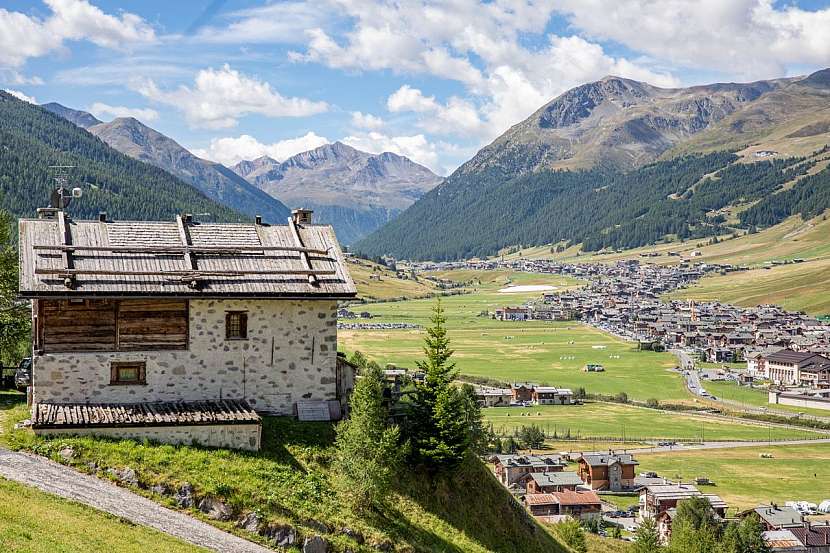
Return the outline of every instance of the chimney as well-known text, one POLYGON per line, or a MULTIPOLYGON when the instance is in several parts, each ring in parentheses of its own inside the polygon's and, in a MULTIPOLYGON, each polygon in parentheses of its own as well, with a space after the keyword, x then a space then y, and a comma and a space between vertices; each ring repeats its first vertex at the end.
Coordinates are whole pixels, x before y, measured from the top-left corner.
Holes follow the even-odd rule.
POLYGON ((57 214, 59 210, 58 208, 46 207, 48 208, 38 208, 37 213, 38 219, 57 219, 57 214))
POLYGON ((260 215, 256 215, 255 218, 255 224, 258 225, 262 225, 262 216, 260 215))
POLYGON ((103 223, 107 222, 107 213, 105 212, 99 212, 98 218, 99 222, 103 222, 103 223))
POLYGON ((292 220, 296 224, 312 224, 312 218, 313 210, 302 208, 299 208, 292 210, 291 215, 292 220))

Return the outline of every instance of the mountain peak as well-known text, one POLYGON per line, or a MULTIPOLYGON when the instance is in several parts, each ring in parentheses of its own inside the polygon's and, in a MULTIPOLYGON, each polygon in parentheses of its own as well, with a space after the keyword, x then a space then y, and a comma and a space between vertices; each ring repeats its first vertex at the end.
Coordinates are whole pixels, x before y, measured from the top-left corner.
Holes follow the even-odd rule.
POLYGON ((799 82, 803 84, 817 88, 830 88, 830 68, 825 68, 811 74, 799 82))
POLYGON ((87 129, 92 126, 103 123, 91 114, 87 112, 66 107, 56 102, 51 102, 41 105, 42 108, 63 118, 82 128, 87 129))

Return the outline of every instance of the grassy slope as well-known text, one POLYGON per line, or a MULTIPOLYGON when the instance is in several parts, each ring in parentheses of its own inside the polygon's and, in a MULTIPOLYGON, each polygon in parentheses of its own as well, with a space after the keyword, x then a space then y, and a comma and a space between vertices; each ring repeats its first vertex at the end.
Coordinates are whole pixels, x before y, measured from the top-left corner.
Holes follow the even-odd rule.
POLYGON ((397 278, 396 273, 385 267, 367 260, 359 259, 350 260, 348 268, 358 290, 358 297, 369 300, 386 300, 407 297, 420 297, 432 294, 439 291, 433 284, 423 278, 418 281, 397 278), (370 275, 378 275, 382 277, 380 281, 370 279, 370 275))
MULTIPOLYGON (((634 398, 684 399, 688 397, 678 374, 665 370, 677 364, 672 354, 637 351, 633 345, 581 324, 565 322, 502 322, 479 316, 482 311, 492 311, 498 306, 522 304, 529 299, 539 297, 539 292, 503 294, 497 291, 510 279, 513 285, 548 284, 563 288, 576 285, 573 279, 558 276, 500 272, 481 272, 482 284, 476 284, 476 293, 443 298, 452 344, 456 352, 454 359, 462 374, 503 380, 530 381, 568 387, 585 387, 589 392, 611 394, 624 391, 634 398), (607 368, 605 373, 585 373, 580 370, 588 362, 602 363, 607 368)), ((360 349, 379 362, 411 367, 422 357, 423 331, 415 330, 350 330, 338 332, 339 348, 349 352, 360 349)), ((427 326, 435 300, 412 301, 374 304, 366 307, 379 321, 406 322, 427 326)), ((477 273, 467 271, 454 277, 465 282, 477 273)), ((445 273, 442 278, 453 276, 445 273)))
POLYGON ((162 551, 172 553, 194 553, 207 550, 190 545, 151 529, 138 526, 79 504, 62 499, 23 485, 0 479, 0 550, 9 553, 96 553, 102 551, 117 551, 121 553, 139 553, 149 551, 162 551))
POLYGON ((581 406, 535 406, 526 408, 516 407, 503 407, 484 409, 485 420, 493 424, 497 431, 509 432, 516 427, 533 424, 540 425, 549 435, 555 431, 561 437, 567 432, 574 438, 622 438, 638 440, 676 439, 682 441, 697 441, 703 437, 707 440, 744 440, 753 441, 790 439, 820 437, 813 432, 774 427, 770 429, 758 423, 740 422, 683 413, 660 412, 642 407, 609 403, 587 403, 581 406))
POLYGON ((638 455, 639 471, 655 471, 668 478, 682 478, 687 481, 699 476, 710 477, 717 485, 703 489, 719 495, 729 503, 731 507, 748 508, 767 501, 774 501, 781 504, 790 500, 808 500, 815 503, 830 498, 830 489, 826 486, 830 473, 830 443, 809 445, 736 448, 711 451, 695 451, 638 455), (773 453, 773 459, 763 459, 758 456, 763 452, 773 453))
MULTIPOLYGON (((86 463, 94 460, 102 470, 128 466, 134 469, 142 486, 138 491, 172 507, 171 499, 149 493, 145 488, 161 483, 173 488, 190 481, 198 495, 213 495, 226 501, 238 516, 256 509, 271 523, 290 524, 305 534, 319 533, 313 521, 322 522, 333 530, 327 535, 336 551, 375 551, 370 546, 391 543, 398 552, 515 552, 558 552, 564 550, 551 535, 532 522, 479 461, 470 461, 452 478, 431 478, 408 471, 402 473, 396 490, 381 513, 357 514, 340 503, 329 485, 329 463, 332 451, 333 431, 331 425, 323 423, 298 423, 284 418, 265 418, 262 451, 256 453, 87 438, 41 439, 26 430, 14 430, 11 422, 28 416, 25 406, 19 405, 10 412, 2 439, 12 447, 33 450, 60 462, 59 450, 68 444, 77 452, 71 463, 80 470, 87 470, 86 463), (345 525, 366 535, 367 544, 363 546, 337 532, 345 525), (475 501, 470 501, 470 490, 475 490, 475 501)), ((215 523, 228 530, 239 532, 231 523, 215 523)))

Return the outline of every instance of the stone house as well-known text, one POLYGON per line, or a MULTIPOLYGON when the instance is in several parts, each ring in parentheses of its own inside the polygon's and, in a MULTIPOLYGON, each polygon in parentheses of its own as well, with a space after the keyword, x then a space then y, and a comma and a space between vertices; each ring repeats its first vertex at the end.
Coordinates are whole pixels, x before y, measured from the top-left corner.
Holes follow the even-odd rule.
POLYGON ((549 493, 570 490, 576 490, 577 486, 583 485, 583 482, 575 472, 565 471, 560 472, 530 473, 522 477, 519 481, 520 485, 523 486, 528 494, 545 493, 549 493))
POLYGON ((712 494, 704 494, 695 486, 688 484, 675 484, 666 483, 645 486, 640 492, 639 506, 640 505, 639 515, 641 519, 650 518, 657 520, 659 515, 671 509, 676 509, 679 502, 695 497, 701 497, 707 499, 715 513, 720 519, 724 519, 726 515, 727 505, 719 496, 712 494))
POLYGON ((349 388, 347 364, 337 363, 337 301, 354 297, 357 293, 331 226, 311 224, 311 211, 295 210, 287 225, 243 224, 200 223, 185 215, 172 222, 109 221, 104 214, 96 221, 72 221, 62 210, 39 209, 39 218, 20 220, 20 295, 32 301, 33 333, 33 372, 31 392, 33 430, 40 434, 96 434, 120 437, 145 437, 166 442, 255 449, 260 446, 261 413, 298 416, 302 419, 331 419, 340 416, 343 392, 349 388))
POLYGON ((567 466, 567 462, 557 455, 494 455, 489 459, 494 465, 494 471, 497 478, 504 486, 509 487, 514 484, 518 484, 521 479, 529 474, 538 473, 561 472, 567 466))

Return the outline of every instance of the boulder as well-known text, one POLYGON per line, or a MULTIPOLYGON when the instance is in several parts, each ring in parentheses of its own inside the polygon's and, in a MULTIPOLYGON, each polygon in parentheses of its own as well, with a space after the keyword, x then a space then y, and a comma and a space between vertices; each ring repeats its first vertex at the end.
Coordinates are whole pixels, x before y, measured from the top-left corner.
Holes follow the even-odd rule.
POLYGON ((341 530, 341 534, 348 537, 352 539, 360 545, 364 544, 365 540, 364 536, 359 532, 356 531, 351 528, 347 527, 343 527, 341 530))
POLYGON ((259 516, 256 512, 251 512, 246 515, 238 522, 237 526, 247 531, 254 533, 258 533, 261 520, 259 516))
POLYGON ((232 509, 220 500, 213 497, 207 496, 200 501, 198 507, 200 511, 204 513, 210 518, 217 520, 226 521, 231 519, 232 515, 232 509))
POLYGON ((69 446, 64 446, 58 453, 62 460, 66 462, 70 461, 74 458, 75 454, 74 449, 69 446))
POLYGON ((191 484, 186 481, 180 488, 175 495, 175 499, 178 506, 184 508, 189 508, 194 505, 193 488, 191 484))
POLYGON ((138 486, 138 479, 135 471, 129 467, 126 467, 122 469, 108 469, 107 473, 114 477, 119 482, 126 485, 138 486))
POLYGON ((156 484, 151 487, 150 490, 154 493, 158 495, 164 496, 168 495, 169 491, 168 487, 166 485, 162 484, 156 484))
POLYGON ((328 542, 319 536, 315 535, 315 536, 308 538, 304 540, 302 549, 302 553, 328 553, 329 549, 328 542))
POLYGON ((275 546, 286 547, 291 546, 298 542, 298 534, 296 529, 290 526, 269 526, 259 533, 272 542, 275 546))

